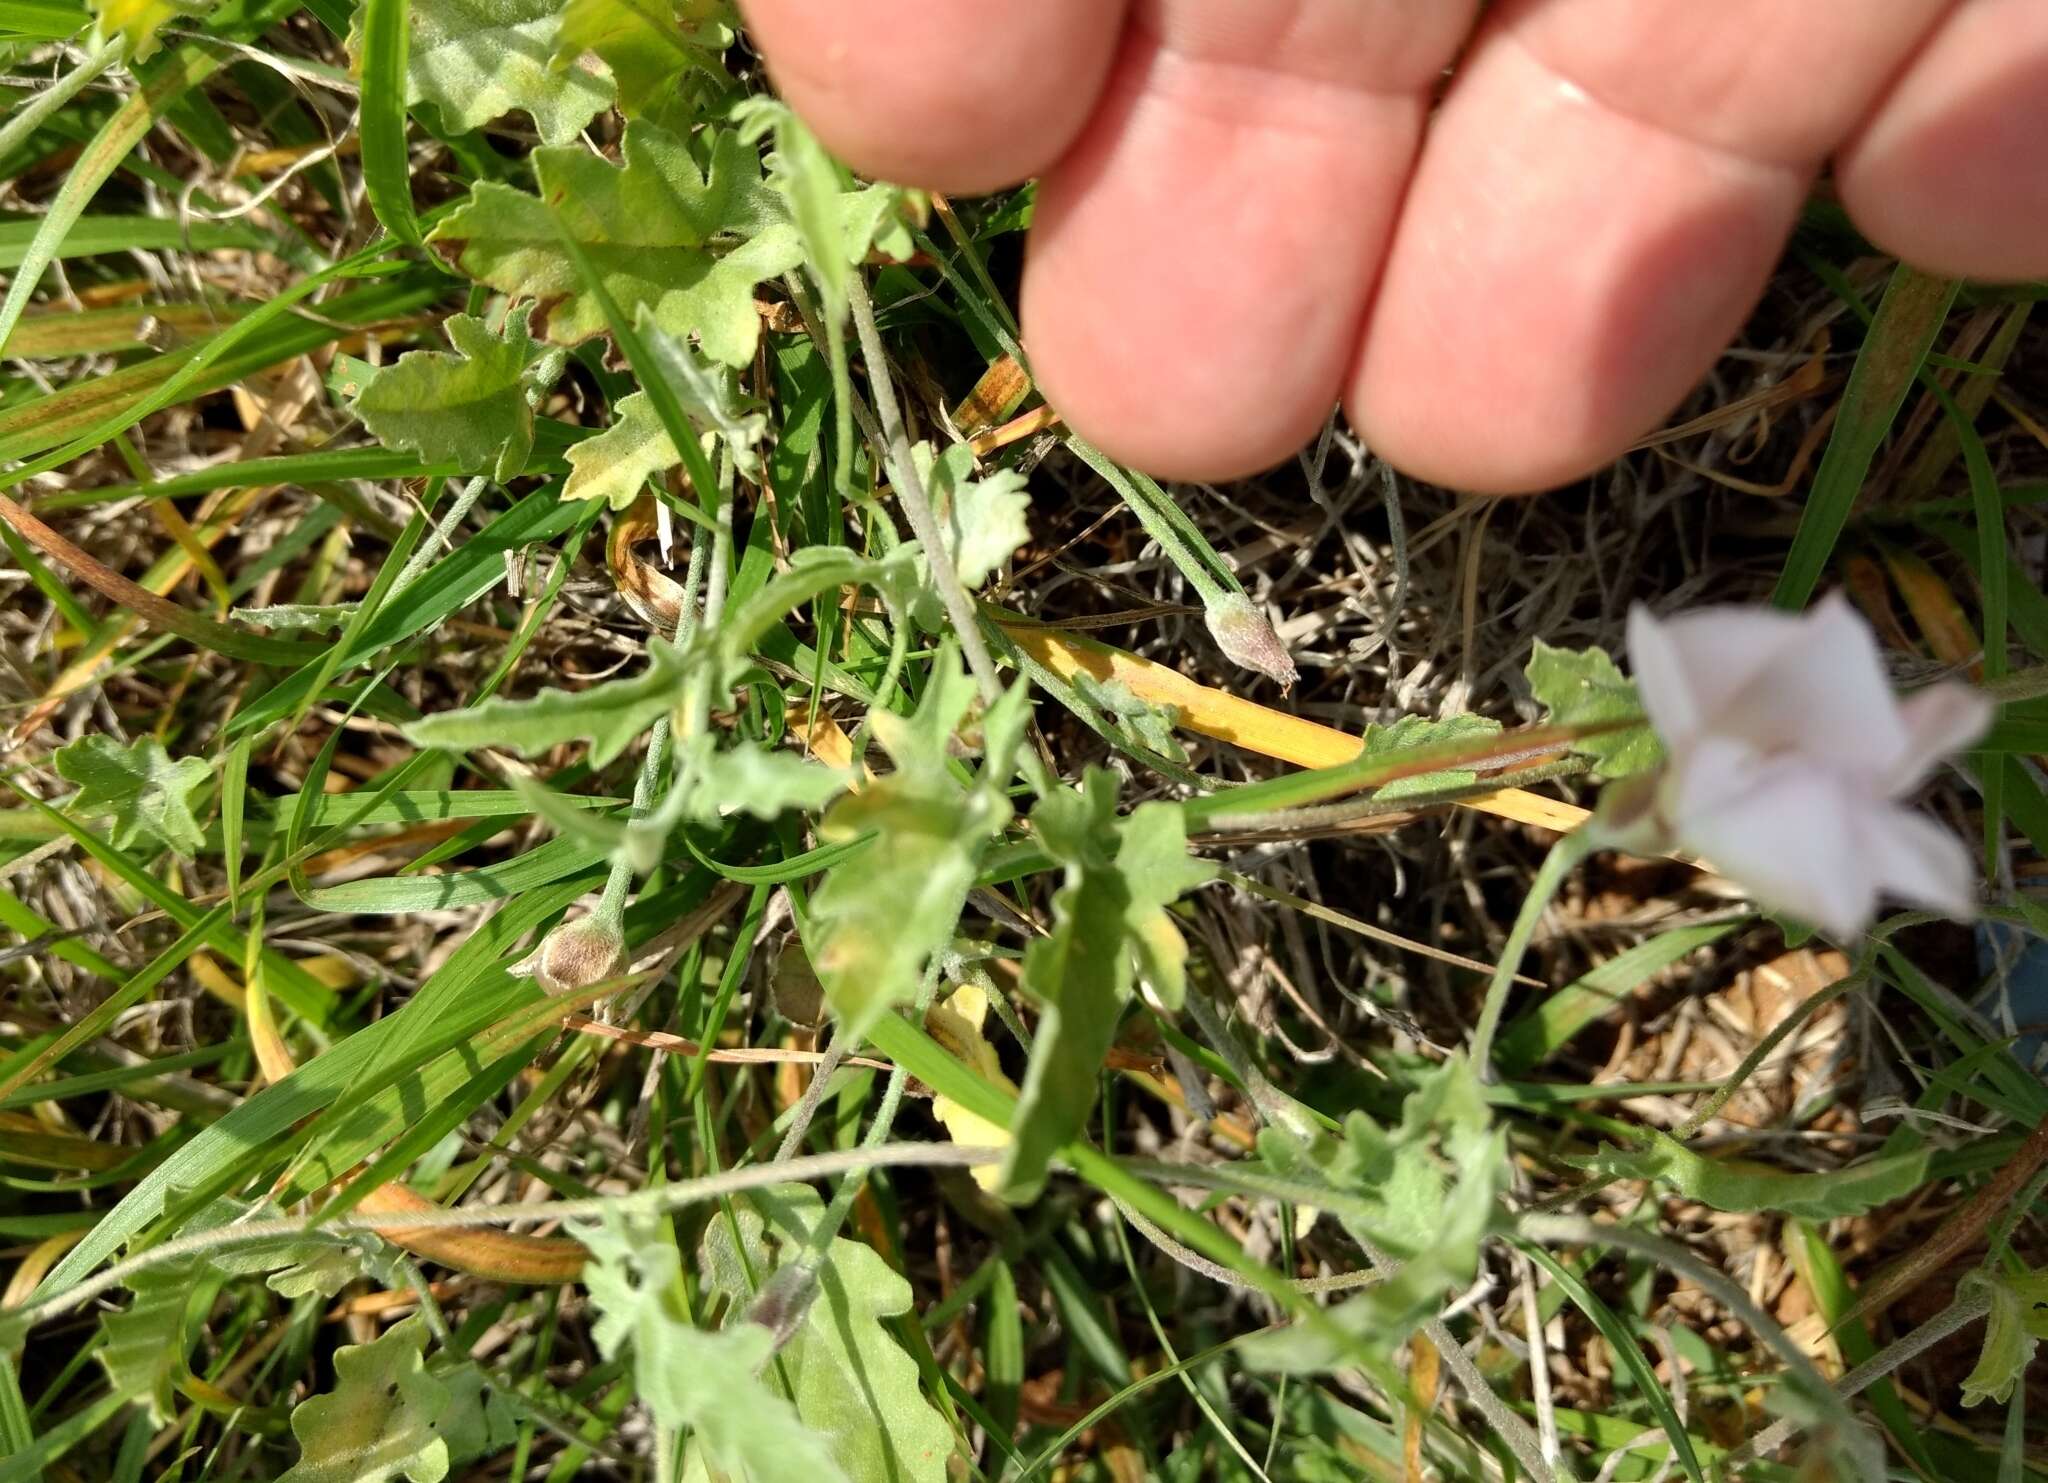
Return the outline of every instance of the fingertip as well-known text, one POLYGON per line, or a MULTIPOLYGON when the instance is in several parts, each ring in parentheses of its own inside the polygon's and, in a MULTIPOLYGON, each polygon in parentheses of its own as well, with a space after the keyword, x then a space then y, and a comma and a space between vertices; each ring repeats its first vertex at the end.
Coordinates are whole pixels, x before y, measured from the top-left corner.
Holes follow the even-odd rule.
POLYGON ((1494 46, 1477 57, 1439 114, 1416 173, 1373 304, 1346 401, 1354 425, 1374 452, 1415 478, 1474 493, 1527 494, 1572 482, 1617 457, 1676 407, 1739 326, 1765 281, 1804 191, 1805 171, 1738 157, 1616 114, 1512 46, 1494 46))
POLYGON ((2043 166, 2044 141, 2048 141, 2048 11, 2035 0, 1975 0, 1959 7, 1917 55, 1862 128, 1836 158, 1836 178, 1843 204, 1875 244, 1927 270, 1954 276, 2012 280, 2048 275, 2048 169, 2043 166))
POLYGON ((1119 460, 1171 479, 1212 480, 1253 474, 1285 460, 1313 436, 1335 402, 1355 348, 1358 323, 1420 128, 1423 106, 1419 93, 1375 91, 1310 75, 1285 51, 1224 56, 1150 36, 1129 43, 1097 115, 1078 144, 1040 184, 1021 307, 1034 372, 1071 426, 1119 460))
POLYGON ((935 0, 741 0, 749 34, 766 59, 776 87, 834 153, 863 175, 962 194, 997 190, 1042 172, 1064 153, 1087 121, 1116 48, 1124 17, 1122 0, 1039 0, 1000 7, 962 6, 935 0))

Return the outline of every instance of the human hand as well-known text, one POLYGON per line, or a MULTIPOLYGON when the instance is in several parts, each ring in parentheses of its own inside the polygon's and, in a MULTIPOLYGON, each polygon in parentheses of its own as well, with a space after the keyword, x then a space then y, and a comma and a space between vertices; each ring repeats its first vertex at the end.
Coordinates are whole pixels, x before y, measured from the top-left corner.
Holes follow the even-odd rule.
POLYGON ((1842 203, 1874 243, 1932 271, 1994 279, 2048 274, 2048 2, 2020 0, 1503 0, 1474 31, 1475 0, 741 0, 780 89, 832 149, 863 173, 952 192, 982 191, 1041 176, 1021 310, 1034 373, 1070 424, 1118 458, 1165 477, 1225 478, 1276 463, 1305 442, 1339 395, 1368 445, 1411 475, 1471 491, 1511 492, 1557 485, 1609 461, 1681 401, 1755 303, 1820 165, 1831 158, 1842 203), (1433 91, 1455 55, 1456 77, 1424 130, 1433 91))

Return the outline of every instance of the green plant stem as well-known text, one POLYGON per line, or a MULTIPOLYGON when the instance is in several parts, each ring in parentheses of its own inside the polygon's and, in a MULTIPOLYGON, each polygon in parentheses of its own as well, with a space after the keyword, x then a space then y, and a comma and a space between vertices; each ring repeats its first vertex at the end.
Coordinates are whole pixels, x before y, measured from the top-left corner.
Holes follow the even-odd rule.
MULTIPOLYGON (((1206 821, 1206 829, 1220 833, 1244 833, 1289 830, 1307 831, 1331 828, 1371 817, 1410 814, 1538 782, 1584 774, 1591 764, 1586 758, 1574 757, 1513 771, 1494 774, 1478 782, 1438 791, 1419 792, 1390 799, 1367 796, 1300 808, 1218 814, 1206 821)), ((1383 757, 1398 757, 1398 752, 1388 752, 1383 757)))
POLYGON ((1569 873, 1597 847, 1589 832, 1583 829, 1560 837, 1550 850, 1526 894, 1487 989, 1480 1018, 1473 1035, 1469 1054, 1476 1074, 1485 1084, 1495 1080, 1490 1051, 1496 1036, 1508 996, 1539 921, 1569 873))
POLYGON ((116 40, 94 47, 79 64, 37 93, 0 127, 0 157, 10 154, 34 134, 46 119, 60 109, 122 57, 125 48, 116 40))
POLYGON ((438 559, 441 554, 452 546, 452 538, 456 530, 490 485, 488 478, 480 475, 472 479, 460 490, 456 499, 428 537, 420 543, 386 594, 387 600, 401 592, 438 559))
POLYGON ((218 1250, 302 1239, 310 1235, 376 1231, 393 1227, 455 1229, 509 1226, 529 1221, 598 1220, 612 1213, 626 1219, 657 1216, 711 1200, 778 1184, 832 1178, 858 1168, 897 1167, 973 1168, 1000 1162, 1003 1149, 935 1143, 907 1143, 811 1155, 776 1164, 753 1165, 704 1177, 651 1187, 626 1195, 408 1211, 403 1216, 351 1214, 314 1225, 314 1217, 243 1222, 168 1240, 47 1297, 0 1310, 0 1323, 30 1327, 78 1308, 145 1271, 218 1250))
POLYGON ((858 767, 865 757, 870 741, 874 714, 891 706, 909 652, 911 625, 909 614, 892 614, 890 646, 883 673, 876 686, 874 701, 864 715, 851 740, 850 750, 853 764, 858 767))
MULTIPOLYGON (((1986 1317, 1992 1301, 1988 1289, 1978 1287, 1964 1293, 1946 1308, 1845 1375, 1827 1391, 1838 1403, 1846 1401, 1965 1327, 1986 1317)), ((1792 1438, 1797 1428, 1797 1420, 1788 1417, 1775 1422, 1729 1454, 1724 1463, 1731 1468, 1774 1452, 1792 1438)))
POLYGON ((986 643, 973 602, 963 588, 912 456, 868 291, 860 274, 850 278, 850 304, 886 444, 885 451, 897 497, 924 551, 933 582, 953 624, 965 659, 986 705, 993 705, 1002 693, 1002 683, 986 643))

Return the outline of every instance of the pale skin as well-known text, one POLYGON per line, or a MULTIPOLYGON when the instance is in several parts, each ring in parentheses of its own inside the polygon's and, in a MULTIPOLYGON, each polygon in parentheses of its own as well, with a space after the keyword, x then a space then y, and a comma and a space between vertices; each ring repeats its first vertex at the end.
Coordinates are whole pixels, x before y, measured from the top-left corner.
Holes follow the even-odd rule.
POLYGON ((1501 0, 1480 20, 1476 0, 740 0, 777 85, 831 149, 864 174, 962 194, 1041 179, 1021 298, 1025 345, 1045 394, 1074 427, 1118 458, 1163 477, 1213 479, 1251 473, 1289 457, 1340 400, 1370 447, 1410 475, 1460 489, 1508 494, 1552 487, 1598 468, 1667 416, 1704 373, 1755 303, 1814 180, 1825 166, 1853 220, 1877 246, 1929 271, 1996 280, 2048 276, 2048 0, 1501 0))

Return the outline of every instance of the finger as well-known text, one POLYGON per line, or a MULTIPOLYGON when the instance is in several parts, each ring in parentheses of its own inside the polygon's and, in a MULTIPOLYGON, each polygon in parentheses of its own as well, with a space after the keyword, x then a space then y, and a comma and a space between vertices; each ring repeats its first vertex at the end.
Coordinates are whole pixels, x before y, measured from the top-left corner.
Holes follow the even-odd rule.
POLYGON ((1398 467, 1427 479, 1475 491, 1518 492, 1561 484, 1607 462, 1671 411, 1739 326, 1765 282, 1820 159, 1849 129, 1944 8, 1943 0, 1784 5, 1774 0, 1510 0, 1482 32, 1431 129, 1369 317, 1347 403, 1365 440, 1398 467))
POLYGON ((1926 269, 1959 276, 2018 279, 2048 274, 2048 7, 2035 0, 1964 0, 1920 51, 1862 129, 1837 157, 1836 172, 1842 199, 1861 228, 1879 245, 1926 269))
POLYGON ((965 194, 1011 185, 1043 170, 1063 153, 1088 118, 1105 75, 1123 24, 1123 0, 1035 0, 1003 5, 963 5, 944 0, 740 0, 750 36, 766 58, 776 87, 835 154, 866 175, 965 194))
POLYGON ((1428 89, 1469 25, 1470 4, 1376 0, 1303 0, 1291 5, 1244 5, 1241 0, 1140 0, 1102 105, 1076 146, 1041 183, 1022 292, 1026 348, 1049 399, 1075 427, 1114 456, 1166 477, 1219 478, 1263 468, 1296 450, 1330 410, 1352 353, 1359 318, 1418 138, 1428 89))

